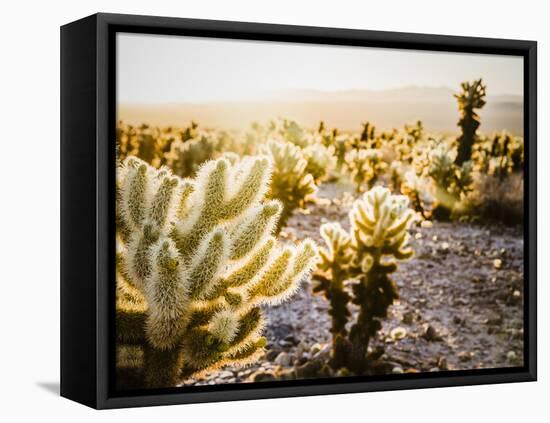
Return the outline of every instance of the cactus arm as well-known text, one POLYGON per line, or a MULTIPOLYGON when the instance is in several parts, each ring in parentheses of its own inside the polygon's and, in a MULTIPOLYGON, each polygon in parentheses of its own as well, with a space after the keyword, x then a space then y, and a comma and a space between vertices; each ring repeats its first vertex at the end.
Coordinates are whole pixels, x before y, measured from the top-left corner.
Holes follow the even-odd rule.
POLYGON ((236 217, 243 213, 265 195, 265 193, 270 172, 270 162, 266 157, 254 160, 247 175, 243 180, 240 186, 230 199, 226 200, 221 209, 221 219, 231 219, 236 217))
POLYGON ((255 209, 243 218, 243 223, 237 227, 232 236, 232 240, 233 248, 230 256, 231 260, 238 260, 242 258, 252 250, 265 236, 273 231, 280 214, 282 207, 278 201, 270 201, 255 209))
POLYGON ((214 289, 216 284, 220 280, 217 276, 222 266, 229 254, 229 245, 227 236, 223 230, 220 228, 213 232, 203 240, 191 262, 188 271, 188 275, 190 294, 191 298, 196 299, 204 298, 214 289))
POLYGON ((164 239, 154 249, 152 254, 154 263, 151 276, 146 285, 145 294, 148 305, 148 314, 146 331, 149 343, 155 348, 163 350, 173 348, 179 341, 183 333, 186 323, 185 319, 187 314, 189 295, 187 281, 181 265, 178 260, 177 253, 172 241, 164 239))
POLYGON ((225 284, 229 287, 240 287, 250 282, 265 265, 268 261, 275 245, 275 240, 273 237, 269 237, 256 251, 252 253, 251 257, 239 267, 233 270, 225 279, 225 284))

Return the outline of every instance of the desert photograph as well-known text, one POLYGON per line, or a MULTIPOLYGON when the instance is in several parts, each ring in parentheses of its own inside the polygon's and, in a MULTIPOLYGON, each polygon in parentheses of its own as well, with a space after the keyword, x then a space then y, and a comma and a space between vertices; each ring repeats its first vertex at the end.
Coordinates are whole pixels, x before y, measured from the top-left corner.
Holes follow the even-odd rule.
POLYGON ((116 388, 122 390, 168 388, 313 379, 391 375, 521 367, 524 362, 524 66, 522 57, 490 54, 461 53, 118 33, 116 43, 116 281, 116 388))

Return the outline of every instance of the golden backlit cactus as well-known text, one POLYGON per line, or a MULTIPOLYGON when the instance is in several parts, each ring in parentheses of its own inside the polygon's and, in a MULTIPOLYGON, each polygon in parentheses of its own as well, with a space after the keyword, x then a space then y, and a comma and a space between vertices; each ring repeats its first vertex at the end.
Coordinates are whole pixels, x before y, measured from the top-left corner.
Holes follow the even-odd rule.
POLYGON ((270 141, 260 149, 261 152, 271 157, 273 164, 270 187, 267 197, 279 200, 283 205, 283 209, 277 227, 277 231, 284 227, 288 219, 295 210, 305 208, 307 203, 314 200, 313 199, 317 189, 313 176, 306 171, 308 163, 300 148, 290 142, 270 141))
POLYGON ((272 234, 281 213, 282 206, 277 200, 264 200, 271 174, 271 161, 266 157, 251 157, 232 164, 224 158, 205 163, 199 170, 195 179, 181 179, 166 169, 157 170, 135 157, 128 157, 117 171, 117 336, 119 356, 119 383, 139 380, 139 387, 168 387, 176 385, 186 378, 227 365, 239 366, 257 360, 267 341, 260 335, 264 324, 260 306, 280 303, 294 293, 298 283, 310 270, 316 258, 316 245, 308 239, 297 246, 279 246, 272 234))
POLYGON ((354 149, 346 154, 346 159, 347 165, 357 192, 361 192, 369 189, 373 187, 387 167, 387 163, 382 160, 382 154, 380 150, 376 149, 354 149))
POLYGON ((320 142, 306 147, 302 151, 302 153, 307 162, 305 171, 313 176, 314 180, 317 185, 326 180, 329 174, 335 165, 334 147, 325 147, 320 142))
POLYGON ((195 138, 178 140, 172 143, 170 150, 165 155, 166 161, 166 165, 170 167, 175 174, 181 177, 189 177, 194 176, 203 163, 214 158, 216 154, 220 152, 219 140, 214 134, 204 133, 197 133, 195 138))
POLYGON ((456 164, 456 150, 446 143, 441 140, 438 145, 430 152, 430 163, 428 171, 428 176, 432 178, 435 184, 435 195, 437 202, 437 206, 434 211, 436 215, 439 219, 445 219, 449 217, 460 200, 463 200, 468 193, 473 189, 473 174, 474 170, 472 161, 465 161, 460 166, 456 164))
POLYGON ((404 173, 402 182, 400 186, 400 191, 409 198, 411 206, 424 220, 430 218, 434 209, 437 205, 437 201, 435 195, 436 190, 435 186, 430 179, 416 174, 413 170, 409 170, 404 173))
POLYGON ((336 369, 345 368, 355 374, 365 374, 368 364, 367 350, 370 338, 374 336, 381 326, 380 320, 386 317, 388 308, 398 297, 397 287, 390 276, 397 268, 397 262, 409 259, 414 253, 408 243, 410 235, 408 231, 413 219, 414 213, 408 206, 408 198, 400 195, 392 195, 389 189, 378 186, 373 188, 355 201, 349 215, 351 227, 350 232, 345 231, 338 223, 323 224, 320 231, 328 247, 320 250, 321 261, 315 276, 318 283, 313 292, 323 293, 330 302, 331 307, 333 346, 331 365, 336 369), (350 316, 349 301, 360 307, 357 316, 348 331, 350 316), (346 284, 351 285, 351 290, 346 289, 346 284))

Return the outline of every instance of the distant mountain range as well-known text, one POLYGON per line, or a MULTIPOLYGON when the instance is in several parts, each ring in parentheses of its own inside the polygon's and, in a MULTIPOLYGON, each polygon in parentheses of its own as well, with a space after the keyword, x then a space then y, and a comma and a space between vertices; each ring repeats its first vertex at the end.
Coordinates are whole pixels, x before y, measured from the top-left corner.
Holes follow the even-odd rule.
MULTIPOLYGON (((333 92, 304 89, 278 93, 268 101, 224 102, 216 103, 147 105, 119 105, 118 115, 120 119, 136 124, 145 122, 157 125, 183 125, 192 119, 207 127, 219 127, 227 129, 243 129, 254 121, 263 122, 275 117, 283 117, 294 119, 307 127, 316 127, 321 119, 330 127, 336 127, 346 130, 358 130, 362 122, 369 121, 381 129, 401 128, 404 124, 422 120, 426 129, 430 132, 457 133, 458 110, 453 90, 447 87, 425 87, 409 86, 403 88, 383 90, 349 90, 333 92)), ((518 135, 523 135, 523 96, 511 95, 492 95, 488 94, 486 106, 480 112, 482 124, 480 130, 486 133, 505 130, 518 135)))

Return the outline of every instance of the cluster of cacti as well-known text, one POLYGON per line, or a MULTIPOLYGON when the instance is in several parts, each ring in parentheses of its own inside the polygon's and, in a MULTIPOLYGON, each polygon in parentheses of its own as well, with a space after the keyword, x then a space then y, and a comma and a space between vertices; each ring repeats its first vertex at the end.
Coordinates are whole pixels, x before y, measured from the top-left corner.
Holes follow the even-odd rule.
POLYGON ((178 140, 172 143, 170 151, 165 154, 166 164, 177 175, 181 177, 190 177, 195 175, 202 164, 209 160, 213 159, 224 151, 224 142, 225 138, 215 133, 200 132, 194 134, 194 138, 178 140))
POLYGON ((268 157, 253 157, 238 161, 234 166, 226 158, 207 162, 199 170, 195 179, 181 179, 164 168, 157 170, 135 157, 128 157, 117 170, 117 274, 116 331, 118 356, 117 383, 146 388, 175 386, 186 378, 227 365, 239 366, 257 359, 266 343, 261 334, 263 323, 261 306, 277 303, 287 298, 296 290, 298 282, 310 271, 316 259, 316 245, 308 239, 297 246, 279 246, 271 235, 283 208, 277 200, 264 200, 271 174, 271 163, 268 157))
POLYGON ((378 149, 353 149, 346 154, 346 163, 357 192, 361 192, 373 187, 388 166, 382 159, 382 152, 378 149))
POLYGON ((138 127, 119 122, 117 126, 116 134, 117 154, 117 160, 123 160, 129 156, 138 156, 148 163, 157 168, 166 163, 165 155, 170 149, 172 144, 176 139, 177 135, 173 132, 172 128, 163 128, 151 127, 145 124, 138 127))
POLYGON ((397 262, 409 259, 413 253, 412 249, 408 246, 409 234, 408 230, 413 220, 413 211, 407 206, 408 198, 400 195, 392 195, 389 189, 377 186, 366 193, 353 204, 349 217, 351 226, 350 232, 345 231, 338 222, 321 225, 321 233, 327 245, 320 253, 321 260, 314 277, 318 282, 313 291, 324 294, 330 303, 330 314, 332 318, 332 356, 330 364, 334 369, 345 369, 354 374, 364 374, 368 368, 368 359, 367 350, 370 340, 381 327, 381 319, 385 318, 389 307, 398 297, 397 287, 390 276, 397 268, 397 262), (355 320, 351 322, 350 302, 360 308, 355 320))
POLYGON ((476 166, 476 170, 484 174, 495 176, 502 179, 509 174, 523 170, 524 154, 523 139, 503 132, 479 141, 474 147, 472 159, 476 166))
POLYGON ((486 88, 481 79, 470 82, 463 82, 461 85, 461 93, 454 95, 458 103, 460 118, 458 125, 461 129, 461 136, 457 139, 458 145, 458 151, 454 162, 460 167, 465 162, 471 160, 473 146, 477 139, 476 132, 480 125, 480 120, 476 110, 482 108, 485 104, 486 88))
POLYGON ((267 194, 268 198, 277 199, 282 203, 283 209, 276 229, 277 233, 284 227, 288 219, 295 210, 305 208, 307 203, 313 201, 317 188, 313 176, 306 171, 308 163, 304 157, 300 148, 289 142, 271 141, 261 147, 260 152, 269 156, 273 163, 273 167, 269 189, 267 194))

